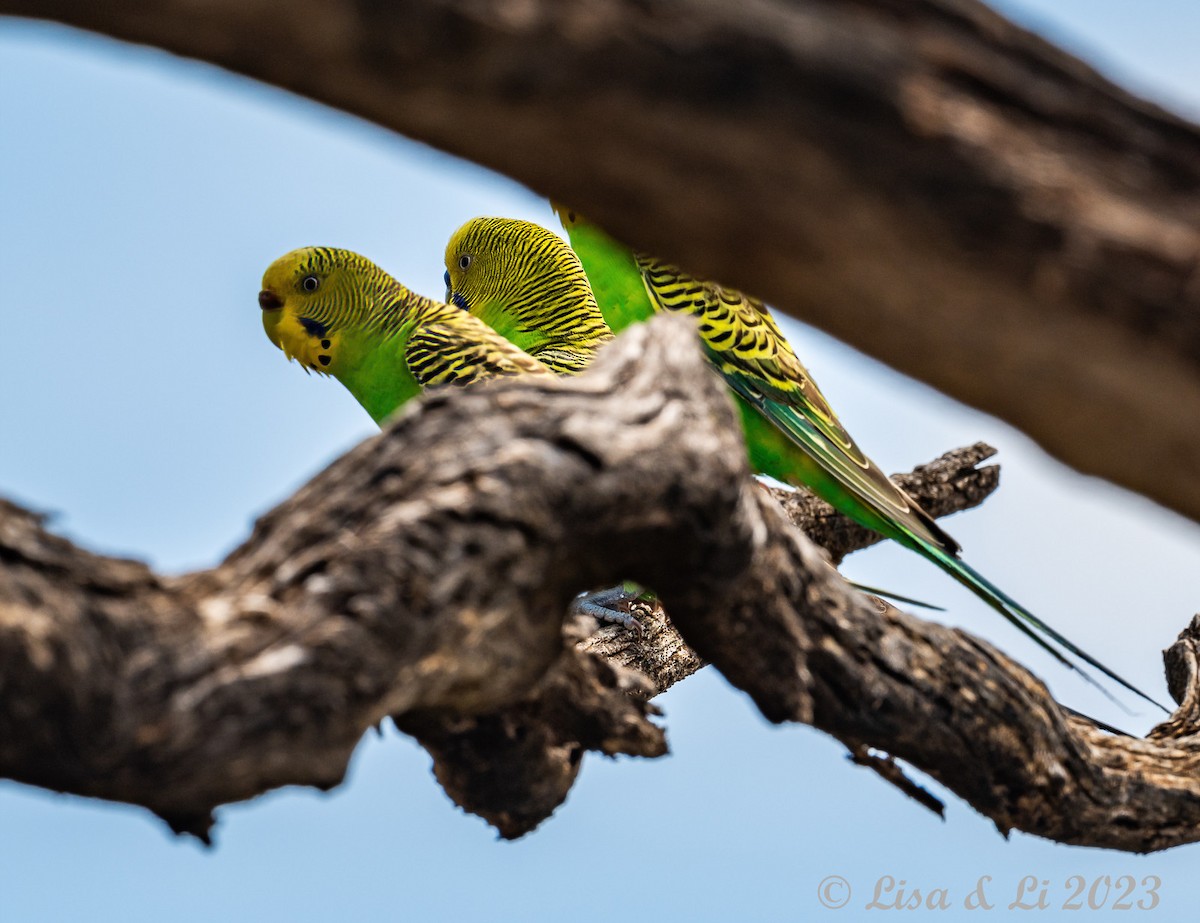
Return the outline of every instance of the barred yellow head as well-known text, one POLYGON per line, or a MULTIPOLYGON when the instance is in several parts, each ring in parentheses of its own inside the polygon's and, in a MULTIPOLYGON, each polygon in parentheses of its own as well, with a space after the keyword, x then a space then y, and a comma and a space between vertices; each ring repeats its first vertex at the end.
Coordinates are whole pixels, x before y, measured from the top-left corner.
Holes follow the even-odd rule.
POLYGON ((306 369, 331 375, 339 355, 339 343, 345 329, 362 325, 366 314, 379 300, 391 280, 382 270, 369 260, 351 251, 325 247, 307 247, 291 251, 273 262, 264 273, 259 300, 265 332, 270 340, 290 359, 298 360, 306 369))
POLYGON ((451 238, 445 252, 447 300, 483 320, 516 345, 562 373, 580 370, 611 334, 599 310, 582 265, 571 247, 558 235, 532 222, 501 218, 475 218, 463 225, 451 238))

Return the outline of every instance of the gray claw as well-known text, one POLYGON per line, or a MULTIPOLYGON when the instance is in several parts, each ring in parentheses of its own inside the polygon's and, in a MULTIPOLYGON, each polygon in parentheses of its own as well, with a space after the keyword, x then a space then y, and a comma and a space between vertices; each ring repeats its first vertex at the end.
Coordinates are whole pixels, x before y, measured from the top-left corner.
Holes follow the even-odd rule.
POLYGON ((581 614, 591 616, 603 624, 618 624, 640 636, 643 632, 643 627, 638 620, 638 615, 648 615, 651 610, 640 598, 642 593, 633 591, 622 584, 609 588, 582 594, 571 602, 570 611, 572 615, 581 614))

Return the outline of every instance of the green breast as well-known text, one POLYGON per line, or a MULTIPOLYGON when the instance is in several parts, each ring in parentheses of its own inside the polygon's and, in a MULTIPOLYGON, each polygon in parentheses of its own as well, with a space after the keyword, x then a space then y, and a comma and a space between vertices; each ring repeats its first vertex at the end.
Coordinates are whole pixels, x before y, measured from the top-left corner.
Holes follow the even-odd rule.
POLYGON ((383 338, 366 333, 348 334, 344 346, 344 362, 339 364, 336 376, 353 395, 377 424, 381 424, 406 402, 421 392, 421 386, 409 369, 405 356, 409 328, 400 333, 383 338))

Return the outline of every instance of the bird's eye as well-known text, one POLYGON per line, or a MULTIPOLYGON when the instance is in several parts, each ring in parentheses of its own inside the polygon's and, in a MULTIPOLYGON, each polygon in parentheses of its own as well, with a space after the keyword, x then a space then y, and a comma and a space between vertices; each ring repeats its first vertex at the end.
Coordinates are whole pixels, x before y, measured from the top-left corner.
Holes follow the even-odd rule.
POLYGON ((463 254, 458 261, 459 268, 462 270, 467 270, 472 261, 472 257, 467 254, 463 254))
POLYGON ((316 291, 320 285, 320 281, 318 277, 314 275, 310 275, 303 278, 301 282, 301 286, 303 290, 310 293, 316 291))

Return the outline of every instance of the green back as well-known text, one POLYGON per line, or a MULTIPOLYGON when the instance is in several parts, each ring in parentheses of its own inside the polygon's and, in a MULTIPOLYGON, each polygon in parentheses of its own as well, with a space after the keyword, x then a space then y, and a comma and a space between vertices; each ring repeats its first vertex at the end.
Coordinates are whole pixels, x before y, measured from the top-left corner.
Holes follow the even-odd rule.
POLYGON ((656 310, 646 289, 641 271, 631 250, 608 235, 598 227, 587 222, 568 224, 567 230, 571 245, 581 261, 604 319, 614 333, 618 333, 630 325, 648 320, 656 310))
MULTIPOLYGON (((602 314, 615 334, 632 324, 645 321, 656 313, 655 305, 646 287, 641 269, 633 252, 593 224, 580 220, 564 222, 572 246, 583 264, 602 314)), ((740 396, 734 396, 745 436, 748 455, 753 470, 793 485, 809 485, 823 496, 833 493, 837 486, 808 456, 800 452, 789 437, 740 396)))

